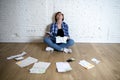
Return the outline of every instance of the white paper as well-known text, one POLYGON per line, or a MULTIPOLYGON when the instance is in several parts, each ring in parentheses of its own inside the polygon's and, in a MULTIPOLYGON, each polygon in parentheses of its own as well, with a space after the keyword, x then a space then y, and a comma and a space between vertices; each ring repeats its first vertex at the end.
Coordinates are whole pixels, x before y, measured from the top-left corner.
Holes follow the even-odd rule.
POLYGON ((28 53, 24 52, 20 53, 22 54, 14 55, 6 58, 9 60, 12 59, 23 56, 28 53))
POLYGON ((56 62, 56 65, 58 72, 65 72, 73 70, 72 69, 69 63, 67 62, 56 62))
POLYGON ((100 62, 100 61, 95 58, 93 58, 90 60, 97 64, 100 62))
POLYGON ((94 67, 94 65, 90 63, 85 60, 81 60, 79 63, 79 64, 87 69, 90 69, 94 67))
POLYGON ((56 39, 56 43, 67 43, 68 36, 67 38, 67 36, 63 37, 57 36, 56 39))
POLYGON ((38 75, 38 73, 42 74, 46 72, 47 68, 49 67, 51 63, 47 62, 37 62, 37 64, 36 62, 30 70, 30 73, 37 73, 38 75))
POLYGON ((29 57, 16 63, 17 65, 21 67, 25 67, 38 61, 38 60, 32 57, 29 57))
POLYGON ((25 58, 23 57, 19 57, 15 58, 15 60, 21 60, 25 58))

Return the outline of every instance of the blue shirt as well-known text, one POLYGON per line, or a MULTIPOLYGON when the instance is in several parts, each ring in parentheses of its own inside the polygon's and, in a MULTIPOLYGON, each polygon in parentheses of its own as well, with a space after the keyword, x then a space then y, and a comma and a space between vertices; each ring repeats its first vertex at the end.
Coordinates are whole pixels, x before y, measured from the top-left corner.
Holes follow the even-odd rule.
MULTIPOLYGON (((54 38, 57 36, 58 29, 56 21, 55 23, 52 23, 50 29, 51 37, 54 38)), ((61 26, 63 30, 64 34, 64 36, 68 36, 69 38, 68 25, 64 22, 63 21, 61 26)))

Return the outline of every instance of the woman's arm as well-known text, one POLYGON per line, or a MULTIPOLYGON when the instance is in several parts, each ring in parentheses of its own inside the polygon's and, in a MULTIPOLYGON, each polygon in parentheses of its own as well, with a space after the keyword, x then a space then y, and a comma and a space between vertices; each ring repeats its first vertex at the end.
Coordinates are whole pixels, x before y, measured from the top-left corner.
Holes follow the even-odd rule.
POLYGON ((70 37, 69 34, 69 29, 68 25, 64 22, 63 24, 64 36, 70 37))
POLYGON ((52 23, 50 29, 50 33, 51 35, 50 36, 54 38, 56 37, 56 28, 55 23, 52 23))

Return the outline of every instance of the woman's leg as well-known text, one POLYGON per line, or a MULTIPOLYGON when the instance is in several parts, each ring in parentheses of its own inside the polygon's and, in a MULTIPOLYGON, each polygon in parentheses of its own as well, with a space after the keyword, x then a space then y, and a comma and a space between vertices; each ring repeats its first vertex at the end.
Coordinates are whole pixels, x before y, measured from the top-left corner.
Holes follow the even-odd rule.
POLYGON ((67 48, 73 45, 74 44, 74 40, 70 39, 66 42, 68 43, 63 43, 59 45, 59 46, 63 48, 67 48))
POLYGON ((62 47, 53 42, 50 38, 51 37, 45 37, 44 40, 45 43, 49 45, 47 46, 54 48, 56 50, 61 51, 62 49, 62 47))

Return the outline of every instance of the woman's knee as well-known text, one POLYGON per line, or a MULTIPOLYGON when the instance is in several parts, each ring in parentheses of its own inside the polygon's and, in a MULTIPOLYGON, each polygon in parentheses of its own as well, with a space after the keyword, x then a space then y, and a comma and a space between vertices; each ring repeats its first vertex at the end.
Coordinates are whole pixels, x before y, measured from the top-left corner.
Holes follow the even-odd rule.
POLYGON ((42 40, 46 43, 48 43, 49 39, 50 38, 46 37, 42 40))
POLYGON ((69 42, 68 40, 69 45, 73 46, 72 45, 74 44, 74 40, 73 39, 69 39, 69 42))

